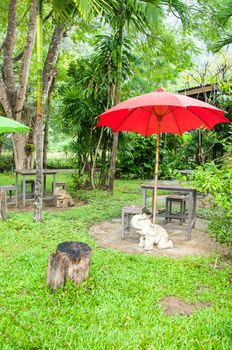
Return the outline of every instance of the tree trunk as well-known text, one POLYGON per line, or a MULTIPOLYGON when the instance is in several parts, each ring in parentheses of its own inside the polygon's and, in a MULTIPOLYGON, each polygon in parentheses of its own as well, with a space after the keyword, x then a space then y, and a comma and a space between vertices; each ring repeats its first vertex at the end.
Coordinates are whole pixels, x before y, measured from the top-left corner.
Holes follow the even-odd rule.
POLYGON ((93 189, 95 189, 94 176, 95 169, 97 157, 98 153, 102 138, 104 129, 104 127, 101 127, 101 130, 97 146, 95 150, 94 159, 93 157, 93 162, 91 170, 91 184, 93 189))
POLYGON ((43 199, 42 176, 43 154, 43 123, 42 98, 43 90, 42 83, 43 61, 43 38, 42 15, 42 0, 37 0, 37 12, 36 16, 37 36, 37 88, 36 92, 37 96, 36 122, 36 174, 35 191, 34 214, 34 221, 38 222, 42 220, 42 205, 43 199))
POLYGON ((70 278, 78 287, 83 280, 88 278, 90 264, 92 252, 92 250, 86 243, 76 242, 70 242, 66 242, 60 243, 57 247, 56 253, 51 254, 48 259, 47 278, 47 285, 51 288, 53 292, 58 288, 63 288, 66 282, 67 278, 70 278))
MULTIPOLYGON (((116 104, 120 103, 121 87, 122 64, 122 52, 123 38, 124 16, 124 0, 120 0, 118 18, 119 18, 118 23, 118 28, 117 32, 118 40, 118 49, 117 56, 118 54, 117 63, 117 74, 115 91, 116 95, 116 104)), ((113 141, 111 157, 111 161, 108 190, 112 193, 113 193, 114 182, 116 169, 116 161, 118 145, 118 132, 114 132, 113 135, 113 141)))
POLYGON ((47 115, 45 120, 44 131, 44 135, 43 152, 43 168, 46 169, 47 167, 47 160, 48 144, 48 138, 49 122, 49 116, 47 115))
POLYGON ((25 148, 27 140, 27 135, 23 133, 19 134, 21 133, 17 134, 16 133, 12 135, 12 139, 14 152, 14 160, 15 168, 18 170, 27 169, 26 155, 25 148))
POLYGON ((118 145, 118 132, 115 132, 113 135, 113 143, 111 155, 111 164, 110 168, 109 183, 108 188, 111 193, 113 193, 114 183, 116 168, 116 161, 118 145))
MULTIPOLYGON (((7 117, 12 118, 20 122, 25 101, 28 82, 28 76, 32 52, 34 46, 35 36, 35 31, 36 23, 35 25, 36 11, 36 0, 31 0, 30 13, 30 18, 28 24, 27 35, 23 52, 21 56, 22 60, 20 66, 20 74, 16 78, 14 73, 17 69, 13 66, 14 60, 12 56, 13 54, 16 38, 16 16, 17 0, 10 0, 9 2, 8 21, 7 32, 3 47, 4 61, 2 77, 0 74, 0 101, 7 117)), ((26 163, 24 158, 25 154, 26 135, 13 135, 13 141, 15 165, 19 169, 26 168, 26 163)), ((19 66, 19 62, 17 62, 17 66, 19 66)))

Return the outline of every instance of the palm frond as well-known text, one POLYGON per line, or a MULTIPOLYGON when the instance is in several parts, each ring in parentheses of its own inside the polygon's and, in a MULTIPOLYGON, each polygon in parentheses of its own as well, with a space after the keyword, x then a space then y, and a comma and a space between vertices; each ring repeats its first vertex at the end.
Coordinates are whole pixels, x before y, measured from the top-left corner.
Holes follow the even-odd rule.
POLYGON ((219 23, 222 25, 225 25, 229 20, 232 16, 232 0, 224 0, 220 10, 216 15, 217 18, 219 23))
POLYGON ((184 27, 186 27, 189 22, 189 9, 185 2, 181 0, 167 0, 162 2, 166 7, 167 5, 168 10, 173 13, 176 17, 180 19, 184 27))
POLYGON ((218 52, 219 50, 225 46, 232 44, 232 31, 228 31, 230 32, 225 33, 221 38, 213 47, 214 52, 218 52))
POLYGON ((106 13, 110 11, 112 8, 113 5, 114 7, 117 1, 115 0, 74 0, 80 12, 81 16, 85 19, 87 19, 93 14, 97 15, 102 12, 106 13))
POLYGON ((77 12, 77 8, 75 4, 74 0, 65 0, 67 1, 59 0, 51 0, 52 7, 56 18, 59 21, 66 22, 70 22, 70 21, 77 12))

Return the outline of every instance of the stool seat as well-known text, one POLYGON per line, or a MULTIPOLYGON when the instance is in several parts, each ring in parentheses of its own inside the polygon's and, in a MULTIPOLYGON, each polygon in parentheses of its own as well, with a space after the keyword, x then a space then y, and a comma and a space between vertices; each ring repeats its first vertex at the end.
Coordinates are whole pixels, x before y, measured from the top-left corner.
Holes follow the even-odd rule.
POLYGON ((146 211, 146 207, 144 206, 127 206, 122 208, 122 239, 125 239, 126 237, 126 230, 129 230, 130 226, 131 218, 131 216, 138 214, 138 215, 142 215, 146 211), (127 225, 126 223, 125 221, 127 221, 127 225))
MULTIPOLYGON (((66 190, 66 183, 64 182, 57 182, 55 183, 56 187, 60 187, 64 190, 66 190)), ((52 182, 52 189, 54 192, 54 182, 52 182)))
POLYGON ((170 195, 166 197, 166 208, 165 219, 166 223, 172 219, 179 219, 180 221, 180 225, 182 225, 184 221, 185 223, 186 205, 186 196, 174 195, 170 195), (178 213, 174 213, 172 209, 173 209, 173 203, 179 204, 179 211, 178 213))

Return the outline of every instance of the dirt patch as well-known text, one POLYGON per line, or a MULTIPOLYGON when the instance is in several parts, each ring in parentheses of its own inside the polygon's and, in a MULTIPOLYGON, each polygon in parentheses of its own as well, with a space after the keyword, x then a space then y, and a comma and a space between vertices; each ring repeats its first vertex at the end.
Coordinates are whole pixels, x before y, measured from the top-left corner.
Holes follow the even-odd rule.
MULTIPOLYGON (((89 204, 90 203, 86 200, 78 200, 80 201, 75 201, 75 205, 73 207, 63 208, 57 208, 54 203, 54 201, 47 201, 44 203, 43 210, 47 211, 48 212, 61 212, 70 210, 74 208, 75 208, 89 204)), ((10 205, 8 208, 8 210, 15 212, 19 212, 32 211, 34 210, 34 204, 33 200, 29 201, 27 200, 25 209, 20 202, 18 208, 15 208, 15 205, 10 205)))
POLYGON ((215 254, 215 252, 220 253, 221 248, 219 244, 218 244, 209 237, 208 233, 197 229, 192 229, 192 236, 191 240, 187 240, 187 227, 185 223, 183 226, 176 226, 171 223, 165 225, 161 224, 167 231, 171 240, 172 240, 174 245, 173 249, 158 249, 156 245, 154 246, 154 250, 150 252, 145 251, 143 248, 139 247, 139 240, 140 236, 136 231, 132 229, 128 232, 125 240, 121 240, 122 232, 121 219, 112 219, 94 224, 89 231, 90 234, 100 247, 115 249, 125 252, 130 253, 158 256, 166 256, 176 258, 180 258, 186 256, 209 256, 215 254))
POLYGON ((176 314, 181 315, 191 315, 194 310, 203 308, 208 307, 212 304, 208 303, 203 303, 199 302, 194 304, 190 304, 186 303, 182 300, 179 298, 172 296, 171 296, 163 298, 160 303, 163 308, 166 315, 169 316, 176 314))

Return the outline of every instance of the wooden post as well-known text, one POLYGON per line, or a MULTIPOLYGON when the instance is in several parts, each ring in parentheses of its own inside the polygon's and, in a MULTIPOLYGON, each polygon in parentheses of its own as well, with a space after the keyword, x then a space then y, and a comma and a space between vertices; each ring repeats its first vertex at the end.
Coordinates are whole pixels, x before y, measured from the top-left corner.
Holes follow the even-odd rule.
POLYGON ((157 198, 157 194, 158 176, 159 158, 159 152, 160 134, 160 126, 162 118, 161 116, 157 116, 157 120, 158 124, 157 129, 156 150, 156 159, 155 170, 154 189, 153 208, 152 219, 152 223, 155 224, 156 222, 156 216, 157 198))
POLYGON ((57 247, 56 253, 51 254, 48 259, 47 278, 47 285, 51 288, 53 292, 58 288, 63 288, 66 282, 66 279, 69 278, 78 286, 80 285, 81 281, 88 278, 89 269, 91 260, 92 250, 86 243, 78 242, 66 242, 60 243, 57 247))
POLYGON ((0 217, 2 220, 6 220, 7 218, 7 200, 5 191, 1 191, 0 189, 0 217))

